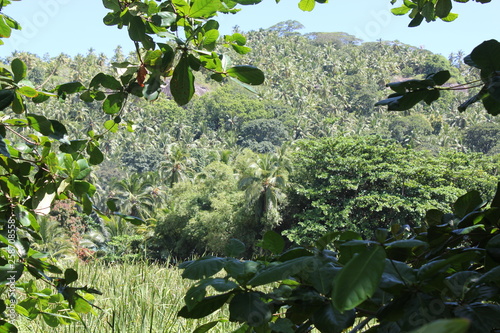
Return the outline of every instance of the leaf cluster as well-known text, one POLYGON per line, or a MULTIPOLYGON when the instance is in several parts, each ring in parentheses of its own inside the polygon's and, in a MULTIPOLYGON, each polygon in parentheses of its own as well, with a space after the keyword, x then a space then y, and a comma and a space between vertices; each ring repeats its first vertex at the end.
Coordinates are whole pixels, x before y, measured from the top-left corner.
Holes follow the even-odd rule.
MULTIPOLYGON (((260 244, 267 254, 255 260, 242 260, 238 258, 245 246, 235 239, 227 247, 227 258, 209 256, 182 264, 184 278, 197 281, 186 294, 184 306, 178 314, 185 318, 200 319, 220 309, 224 304, 228 304, 230 321, 242 323, 241 328, 234 332, 309 332, 313 326, 321 332, 341 332, 352 327, 351 332, 360 332, 369 321, 376 323, 368 332, 399 331, 424 332, 430 329, 434 332, 488 332, 499 327, 498 273, 500 268, 497 256, 500 190, 489 205, 473 190, 459 198, 454 204, 452 215, 436 210, 428 211, 425 222, 419 227, 408 231, 400 225, 377 230, 374 239, 366 240, 353 231, 343 231, 326 234, 311 247, 297 247, 285 250, 285 241, 275 232, 267 232, 260 244), (355 322, 360 323, 353 328, 355 322)), ((206 332, 218 322, 212 322, 197 329, 206 332)))

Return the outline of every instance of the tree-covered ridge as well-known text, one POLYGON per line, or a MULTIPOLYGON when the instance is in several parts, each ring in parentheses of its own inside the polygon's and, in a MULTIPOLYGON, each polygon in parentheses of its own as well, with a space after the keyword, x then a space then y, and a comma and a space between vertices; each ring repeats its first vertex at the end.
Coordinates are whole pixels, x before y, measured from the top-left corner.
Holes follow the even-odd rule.
MULTIPOLYGON (((153 104, 142 99, 132 99, 125 105, 117 126, 111 126, 100 146, 107 157, 93 181, 97 186, 96 207, 104 211, 111 209, 105 202, 112 198, 116 211, 145 219, 146 226, 108 233, 107 242, 113 242, 112 237, 138 237, 135 242, 130 238, 131 251, 164 258, 169 254, 182 256, 209 251, 221 253, 228 239, 239 238, 249 245, 248 252, 267 229, 280 230, 296 243, 310 242, 326 230, 354 228, 369 236, 374 229, 396 223, 417 225, 430 207, 447 210, 447 206, 467 190, 478 189, 491 196, 497 167, 495 158, 461 153, 478 150, 494 152, 494 143, 479 143, 473 139, 482 126, 497 127, 490 117, 472 109, 461 115, 454 109, 456 96, 448 93, 429 110, 419 105, 414 111, 397 114, 384 112, 373 104, 385 95, 385 83, 398 78, 421 77, 420 72, 450 70, 454 83, 470 80, 470 73, 465 71, 460 59, 452 57, 453 63, 428 51, 395 42, 362 43, 353 37, 342 33, 319 33, 302 35, 293 29, 295 25, 286 22, 266 30, 248 32, 248 44, 255 50, 246 58, 251 64, 266 69, 266 85, 257 88, 257 96, 226 81, 219 85, 197 79, 200 93, 187 105, 180 107, 165 93, 153 104), (420 152, 408 148, 428 150, 434 153, 420 152), (329 180, 329 173, 336 175, 337 180, 329 180), (313 170, 320 174, 307 174, 313 170)), ((51 59, 23 53, 11 56, 22 59, 37 70, 28 72, 28 77, 39 85, 49 88, 74 79, 87 83, 99 72, 112 73, 110 63, 136 60, 134 55, 123 55, 119 46, 111 58, 93 51, 72 58, 64 55, 51 59)), ((74 133, 91 131, 116 122, 116 117, 103 114, 99 103, 68 98, 37 105, 46 117, 60 120, 70 118, 65 124, 74 133)), ((118 215, 109 222, 100 221, 92 231, 112 230, 121 228, 118 215)), ((98 256, 107 255, 105 249, 128 250, 94 242, 91 246, 98 256)))

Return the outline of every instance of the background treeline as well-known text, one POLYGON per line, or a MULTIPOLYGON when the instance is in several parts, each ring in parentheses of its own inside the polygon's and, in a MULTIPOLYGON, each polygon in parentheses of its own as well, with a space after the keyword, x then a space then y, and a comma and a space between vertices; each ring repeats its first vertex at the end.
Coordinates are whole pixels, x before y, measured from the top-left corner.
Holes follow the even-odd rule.
MULTIPOLYGON (((377 227, 412 228, 422 223, 425 212, 432 208, 449 211, 449 204, 468 190, 475 189, 490 197, 497 182, 500 124, 477 106, 459 114, 456 107, 475 91, 444 91, 442 98, 430 106, 418 105, 410 112, 392 113, 372 105, 387 95, 385 83, 408 78, 422 78, 428 73, 449 69, 454 85, 476 80, 477 74, 464 67, 461 52, 445 57, 395 41, 362 42, 353 36, 343 33, 325 33, 299 34, 300 23, 287 20, 268 29, 245 33, 252 51, 245 56, 245 62, 266 70, 266 84, 252 93, 232 82, 216 82, 206 78, 206 72, 197 76, 197 97, 185 107, 178 107, 168 94, 168 81, 160 100, 150 103, 140 99, 129 102, 121 116, 123 126, 112 133, 103 130, 104 122, 110 120, 97 103, 86 103, 74 97, 37 106, 47 118, 64 119, 70 134, 94 131, 107 137, 101 146, 108 158, 94 175, 98 193, 95 206, 105 212, 108 198, 115 198, 119 212, 141 217, 146 223, 135 227, 114 215, 108 220, 84 217, 74 203, 60 203, 41 223, 42 239, 37 246, 57 257, 87 259, 97 257, 113 260, 145 256, 156 259, 182 257, 209 252, 221 253, 230 238, 237 238, 248 244, 248 255, 266 230, 274 229, 287 236, 291 242, 306 244, 328 230, 353 229, 370 236, 377 227)), ((98 72, 111 72, 111 62, 137 62, 133 55, 125 55, 118 46, 112 58, 90 50, 86 55, 45 57, 20 52, 3 59, 4 64, 14 57, 21 58, 32 69, 28 77, 40 87, 49 88, 75 79, 86 83, 98 72)), ((238 64, 239 58, 227 60, 238 64)))

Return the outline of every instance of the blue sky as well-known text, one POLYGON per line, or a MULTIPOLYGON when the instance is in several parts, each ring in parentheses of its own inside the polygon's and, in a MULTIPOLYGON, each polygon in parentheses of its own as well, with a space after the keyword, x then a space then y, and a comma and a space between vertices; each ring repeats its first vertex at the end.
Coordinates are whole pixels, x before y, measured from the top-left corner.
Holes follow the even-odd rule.
MULTIPOLYGON (((459 18, 454 22, 450 23, 441 22, 423 23, 420 27, 408 28, 409 18, 405 16, 395 16, 390 13, 390 0, 332 0, 326 4, 318 4, 313 12, 301 12, 297 6, 298 0, 282 0, 278 5, 272 0, 265 0, 260 4, 253 6, 245 6, 241 12, 235 15, 223 15, 219 17, 222 33, 230 33, 233 27, 237 25, 244 31, 267 28, 279 22, 291 19, 301 22, 305 27, 301 32, 335 32, 340 31, 352 34, 365 41, 386 40, 397 40, 411 45, 423 47, 446 56, 461 49, 467 54, 482 41, 490 39, 499 39, 500 23, 500 1, 484 4, 472 2, 464 4, 454 2, 454 12, 459 14, 459 18)), ((48 54, 55 56, 62 52, 72 55, 79 53, 85 54, 90 47, 111 56, 116 46, 121 45, 127 52, 133 48, 126 31, 103 25, 102 20, 107 11, 102 5, 101 0, 22 0, 6 7, 3 11, 22 23, 23 31, 13 33, 11 39, 5 40, 5 45, 0 47, 0 55, 5 56, 15 50, 28 51, 41 55, 48 54)))

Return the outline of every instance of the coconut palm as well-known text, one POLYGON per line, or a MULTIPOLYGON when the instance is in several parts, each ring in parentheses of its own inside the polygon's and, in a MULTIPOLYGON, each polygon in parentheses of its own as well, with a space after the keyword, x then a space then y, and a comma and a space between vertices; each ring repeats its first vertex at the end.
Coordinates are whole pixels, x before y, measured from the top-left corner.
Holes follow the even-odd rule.
POLYGON ((283 163, 284 161, 282 156, 275 154, 266 154, 257 159, 257 161, 253 162, 249 165, 248 169, 241 178, 238 184, 239 188, 245 191, 247 199, 248 205, 254 208, 256 216, 261 222, 272 225, 279 223, 279 216, 277 213, 280 203, 287 197, 283 191, 287 185, 288 173, 287 169, 283 163))

